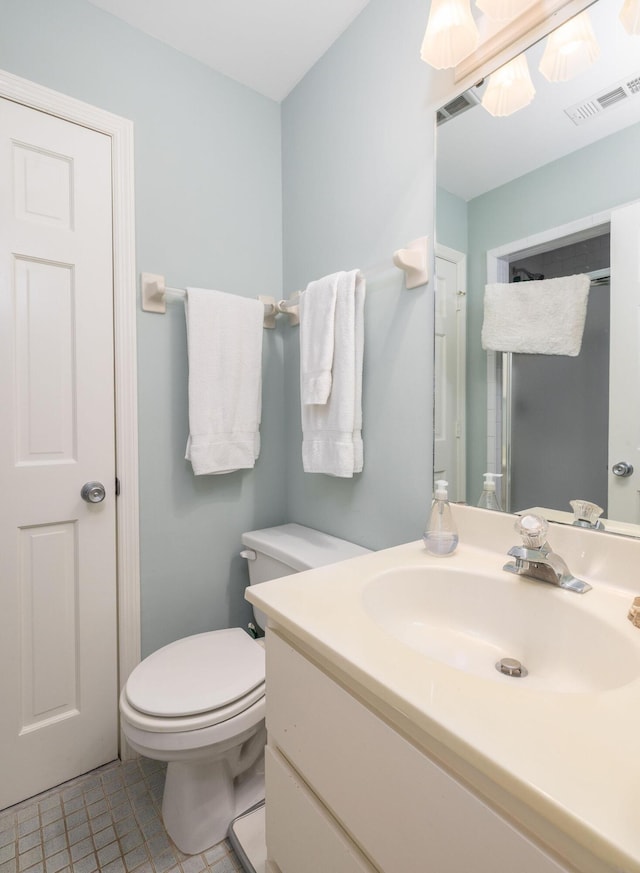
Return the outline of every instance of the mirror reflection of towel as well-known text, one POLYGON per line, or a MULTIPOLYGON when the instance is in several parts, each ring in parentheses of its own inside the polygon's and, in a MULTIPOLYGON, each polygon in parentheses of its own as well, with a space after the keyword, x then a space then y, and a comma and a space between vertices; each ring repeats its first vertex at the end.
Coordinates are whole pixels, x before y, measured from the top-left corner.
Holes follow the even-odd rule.
POLYGON ((513 283, 497 283, 485 285, 484 320, 482 330, 482 347, 487 350, 533 354, 578 356, 581 347, 587 308, 590 280, 587 275, 581 274, 561 278, 513 283))

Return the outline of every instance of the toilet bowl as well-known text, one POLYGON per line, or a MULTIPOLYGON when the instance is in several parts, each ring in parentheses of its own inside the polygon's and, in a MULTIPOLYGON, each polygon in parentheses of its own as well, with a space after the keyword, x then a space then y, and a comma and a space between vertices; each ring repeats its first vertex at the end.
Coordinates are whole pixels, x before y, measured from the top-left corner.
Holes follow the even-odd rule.
MULTIPOLYGON (((167 832, 179 849, 188 854, 197 854, 225 838, 231 820, 264 798, 265 694, 264 649, 260 640, 255 640, 241 628, 232 628, 199 634, 175 641, 150 655, 133 670, 119 698, 122 730, 130 746, 141 755, 168 763, 162 806, 163 819, 167 832)), ((368 552, 364 548, 299 525, 291 524, 242 534, 243 556, 248 560, 251 585, 368 552)), ((256 621, 262 626, 261 616, 256 613, 256 621)))
POLYGON ((265 740, 264 649, 242 629, 234 628, 191 636, 168 645, 149 656, 133 671, 121 694, 120 707, 123 731, 130 746, 145 757, 168 762, 162 808, 163 819, 168 833, 181 851, 193 855, 223 839, 234 815, 261 799, 265 791, 262 758, 265 740))

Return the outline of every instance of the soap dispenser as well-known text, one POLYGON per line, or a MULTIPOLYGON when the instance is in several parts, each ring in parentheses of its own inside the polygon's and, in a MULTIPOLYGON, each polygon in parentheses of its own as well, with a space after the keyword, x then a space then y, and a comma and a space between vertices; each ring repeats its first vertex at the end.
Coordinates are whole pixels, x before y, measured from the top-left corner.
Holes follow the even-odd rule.
POLYGON ((496 479, 501 478, 502 474, 498 474, 488 472, 484 474, 483 489, 477 507, 491 510, 502 511, 502 508, 497 497, 496 490, 496 479))
POLYGON ((450 555, 456 550, 458 543, 458 535, 448 498, 447 488, 448 482, 439 479, 436 483, 436 489, 425 531, 423 535, 423 541, 428 552, 433 555, 441 556, 450 555))

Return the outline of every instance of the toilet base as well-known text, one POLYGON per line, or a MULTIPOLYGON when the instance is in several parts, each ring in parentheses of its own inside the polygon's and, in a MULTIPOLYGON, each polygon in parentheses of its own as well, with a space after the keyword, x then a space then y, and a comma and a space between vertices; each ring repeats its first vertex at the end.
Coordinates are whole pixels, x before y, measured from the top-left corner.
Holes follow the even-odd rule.
POLYGON ((162 815, 165 827, 172 840, 181 851, 190 855, 200 853, 225 839, 231 820, 264 798, 264 762, 261 754, 259 759, 234 780, 230 771, 229 762, 223 759, 210 762, 200 760, 195 762, 172 761, 168 763, 162 806, 162 815))

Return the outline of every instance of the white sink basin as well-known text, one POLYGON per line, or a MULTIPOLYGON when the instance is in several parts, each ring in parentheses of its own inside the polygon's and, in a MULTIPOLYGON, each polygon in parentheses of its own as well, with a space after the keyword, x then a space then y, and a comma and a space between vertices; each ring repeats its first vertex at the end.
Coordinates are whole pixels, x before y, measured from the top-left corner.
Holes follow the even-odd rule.
POLYGON ((640 647, 625 634, 626 614, 620 605, 620 627, 599 618, 587 600, 593 593, 575 594, 542 582, 532 581, 505 573, 485 574, 438 566, 399 568, 382 573, 366 584, 363 594, 364 610, 379 626, 403 644, 459 670, 494 681, 510 683, 514 688, 566 692, 601 692, 625 685, 640 676, 640 647), (523 677, 505 676, 496 669, 496 662, 505 657, 519 660, 529 673, 523 677))

